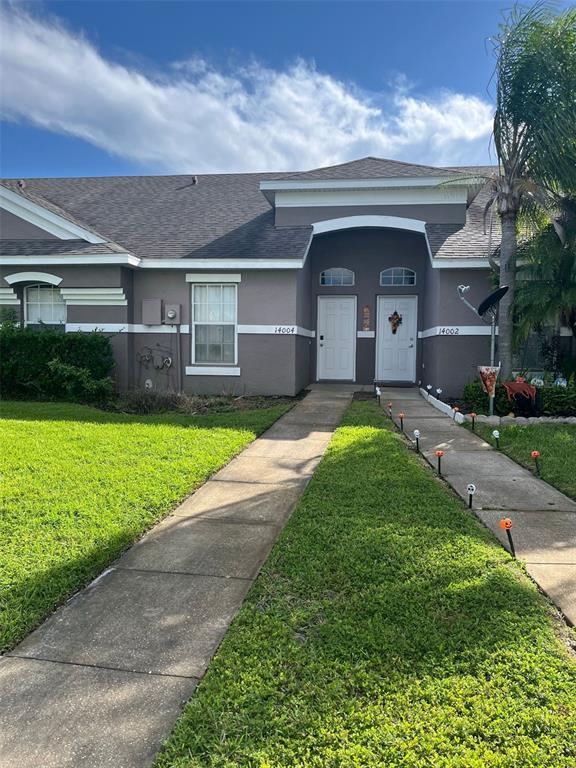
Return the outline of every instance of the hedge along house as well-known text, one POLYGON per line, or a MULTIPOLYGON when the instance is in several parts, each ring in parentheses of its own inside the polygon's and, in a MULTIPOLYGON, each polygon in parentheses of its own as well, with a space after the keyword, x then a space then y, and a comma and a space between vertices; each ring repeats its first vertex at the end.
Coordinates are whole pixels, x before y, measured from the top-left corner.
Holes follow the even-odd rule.
POLYGON ((488 252, 498 247, 496 233, 485 232, 483 218, 485 198, 481 185, 470 180, 477 169, 437 168, 372 158, 299 173, 6 180, 0 185, 1 247, 0 306, 12 308, 24 325, 48 324, 70 332, 100 330, 112 336, 119 389, 141 387, 202 393, 295 394, 312 381, 431 385, 455 396, 476 373, 476 366, 489 361, 489 330, 457 297, 458 284, 471 285, 469 298, 477 304, 490 290, 488 252))

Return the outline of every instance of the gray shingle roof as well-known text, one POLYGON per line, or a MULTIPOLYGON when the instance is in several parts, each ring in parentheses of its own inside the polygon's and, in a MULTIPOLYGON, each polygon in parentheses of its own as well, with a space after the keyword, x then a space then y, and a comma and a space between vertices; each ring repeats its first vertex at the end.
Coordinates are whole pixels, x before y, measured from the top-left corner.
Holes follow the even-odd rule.
POLYGON ((293 173, 282 176, 282 180, 310 180, 355 179, 408 178, 423 177, 450 177, 455 175, 454 169, 443 168, 414 164, 374 157, 366 157, 361 159, 341 164, 314 169, 304 172, 293 173))
MULTIPOLYGON (((302 258, 306 252, 311 234, 310 226, 274 227, 274 213, 259 187, 261 181, 324 178, 370 178, 432 176, 452 177, 459 172, 467 174, 480 172, 480 168, 437 168, 369 157, 348 163, 296 174, 275 173, 110 177, 27 179, 24 190, 20 190, 15 180, 2 181, 4 185, 73 222, 98 234, 108 241, 106 246, 91 246, 81 241, 3 241, 2 248, 4 255, 48 255, 58 253, 113 253, 122 249, 143 258, 208 258, 219 259, 242 258, 302 258)), ((482 203, 480 195, 469 207, 465 226, 433 224, 426 227, 433 253, 440 258, 459 258, 486 256, 488 237, 483 234, 482 203)), ((498 237, 492 237, 496 248, 498 237)))
POLYGON ((487 190, 481 190, 467 208, 466 219, 464 226, 443 224, 427 224, 426 229, 431 250, 434 257, 445 259, 464 258, 487 258, 490 252, 493 256, 497 251, 500 244, 500 226, 497 216, 493 217, 492 226, 489 215, 484 224, 484 210, 489 197, 487 190))
POLYGON ((0 239, 0 255, 5 256, 47 256, 73 254, 78 255, 90 255, 113 254, 118 252, 116 248, 107 244, 92 244, 82 240, 66 240, 52 239, 46 240, 0 239))

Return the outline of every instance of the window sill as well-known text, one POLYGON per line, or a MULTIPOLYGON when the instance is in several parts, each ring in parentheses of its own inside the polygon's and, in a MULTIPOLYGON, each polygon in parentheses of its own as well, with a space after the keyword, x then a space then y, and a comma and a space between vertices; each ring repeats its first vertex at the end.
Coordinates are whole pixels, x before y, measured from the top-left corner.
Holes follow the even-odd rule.
POLYGON ((239 367, 222 366, 187 366, 185 370, 186 375, 197 376, 241 376, 241 370, 239 367))

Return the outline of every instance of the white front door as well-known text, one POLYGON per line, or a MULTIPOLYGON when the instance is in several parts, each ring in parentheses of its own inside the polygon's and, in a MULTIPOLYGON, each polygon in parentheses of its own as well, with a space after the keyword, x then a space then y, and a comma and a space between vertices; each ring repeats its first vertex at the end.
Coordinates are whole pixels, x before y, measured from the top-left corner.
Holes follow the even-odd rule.
POLYGON ((342 380, 355 381, 356 312, 356 297, 325 297, 318 297, 317 349, 318 353, 317 376, 318 380, 342 380))
POLYGON ((416 374, 417 306, 417 296, 379 296, 377 302, 376 366, 376 381, 391 381, 414 382, 416 374))

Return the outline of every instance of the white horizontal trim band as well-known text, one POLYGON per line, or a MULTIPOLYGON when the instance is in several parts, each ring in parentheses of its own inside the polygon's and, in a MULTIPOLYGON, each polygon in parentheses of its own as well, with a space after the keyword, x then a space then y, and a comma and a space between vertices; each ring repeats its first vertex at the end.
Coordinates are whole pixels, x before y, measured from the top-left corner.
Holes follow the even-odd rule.
POLYGON ((375 331, 357 331, 357 338, 375 338, 375 331))
POLYGON ((26 264, 48 266, 58 265, 62 266, 73 265, 116 265, 138 267, 141 265, 141 259, 125 252, 118 254, 87 255, 75 254, 52 256, 41 255, 27 256, 0 256, 0 264, 7 265, 22 265, 26 264))
POLYGON ((207 274, 199 273, 194 273, 185 275, 186 282, 195 283, 213 283, 232 282, 241 283, 241 274, 237 273, 211 273, 207 274))
MULTIPOLYGON (((418 337, 423 339, 435 336, 451 337, 464 336, 489 336, 491 332, 491 327, 486 325, 470 326, 435 326, 418 332, 418 337)), ((498 333, 498 327, 495 332, 498 333)))
MULTIPOLYGON (((177 334, 177 327, 168 325, 149 325, 126 323, 77 323, 67 322, 64 328, 68 332, 85 332, 98 331, 116 333, 162 334, 177 334)), ((181 334, 189 334, 189 325, 183 323, 180 327, 181 334)))
POLYGON ((241 369, 238 367, 225 367, 215 366, 211 367, 205 366, 186 366, 185 371, 186 375, 197 376, 241 376, 241 369))
POLYGON ((243 334, 274 335, 298 335, 310 337, 315 337, 315 331, 304 328, 300 326, 292 325, 285 325, 279 324, 277 325, 238 325, 238 333, 243 334))
POLYGON ((12 288, 0 287, 0 305, 19 305, 20 302, 16 294, 12 288))

